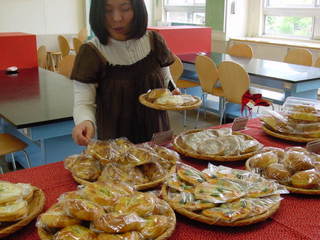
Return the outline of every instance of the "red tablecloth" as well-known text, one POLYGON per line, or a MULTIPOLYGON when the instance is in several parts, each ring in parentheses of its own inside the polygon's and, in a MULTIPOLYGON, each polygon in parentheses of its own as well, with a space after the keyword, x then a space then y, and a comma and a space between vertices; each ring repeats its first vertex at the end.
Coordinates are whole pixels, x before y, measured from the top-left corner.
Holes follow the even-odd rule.
MULTIPOLYGON (((211 226, 190 220, 183 216, 177 214, 177 228, 169 240, 182 239, 195 239, 199 240, 224 239, 243 239, 247 240, 268 239, 288 239, 292 240, 301 239, 320 239, 320 197, 290 194, 292 195, 285 195, 280 208, 274 216, 264 222, 245 227, 238 227, 232 228, 211 226)), ((69 172, 64 169, 62 162, 56 163, 29 169, 8 173, 0 176, 0 180, 7 180, 13 182, 27 182, 44 190, 47 199, 45 208, 47 208, 56 202, 57 197, 64 192, 75 190, 77 185, 72 178, 69 172)), ((254 137, 262 143, 267 146, 283 147, 292 146, 297 144, 279 140, 264 134, 260 128, 260 122, 256 119, 249 121, 248 129, 243 132, 254 137)), ((20 231, 6 238, 8 240, 34 240, 39 239, 35 226, 35 220, 26 227, 20 231)), ((184 162, 201 170, 207 166, 208 161, 203 161, 192 159, 184 159, 184 162)), ((244 162, 223 164, 230 167, 243 168, 244 162)))

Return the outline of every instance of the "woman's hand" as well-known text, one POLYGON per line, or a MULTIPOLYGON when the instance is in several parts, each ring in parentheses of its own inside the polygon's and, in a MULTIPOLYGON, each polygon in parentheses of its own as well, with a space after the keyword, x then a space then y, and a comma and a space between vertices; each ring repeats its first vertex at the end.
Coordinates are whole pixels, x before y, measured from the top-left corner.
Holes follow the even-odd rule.
POLYGON ((72 136, 75 142, 79 145, 83 146, 87 146, 90 141, 94 136, 95 134, 95 130, 94 126, 92 122, 88 120, 87 120, 80 123, 74 127, 72 132, 72 136))
POLYGON ((181 93, 180 89, 179 88, 175 88, 172 92, 173 95, 180 95, 181 93))

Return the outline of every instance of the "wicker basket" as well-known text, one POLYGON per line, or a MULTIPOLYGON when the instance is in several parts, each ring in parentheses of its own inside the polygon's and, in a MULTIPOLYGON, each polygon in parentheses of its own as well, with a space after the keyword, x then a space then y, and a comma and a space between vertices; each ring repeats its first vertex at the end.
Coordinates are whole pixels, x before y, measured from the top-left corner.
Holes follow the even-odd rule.
MULTIPOLYGON (((181 144, 181 137, 184 135, 198 132, 204 130, 202 129, 192 129, 194 130, 190 130, 183 132, 175 137, 173 141, 173 146, 176 151, 186 156, 198 159, 213 161, 226 162, 230 162, 244 160, 249 158, 258 152, 262 147, 253 152, 246 153, 241 155, 231 156, 209 155, 211 154, 200 154, 191 150, 185 149, 181 144)), ((237 132, 233 132, 233 135, 242 135, 246 137, 248 139, 255 140, 254 138, 248 135, 241 133, 237 132)))
MULTIPOLYGON (((141 190, 145 190, 154 188, 162 184, 166 179, 168 175, 175 171, 175 166, 173 166, 170 170, 166 176, 160 179, 158 179, 152 182, 136 185, 134 186, 135 190, 139 191, 141 190)), ((72 176, 76 182, 82 185, 88 185, 93 183, 95 182, 90 182, 86 180, 84 180, 73 175, 72 176)))
POLYGON ((156 104, 151 102, 146 99, 147 94, 141 94, 139 97, 139 99, 140 103, 150 108, 158 110, 174 110, 179 111, 186 110, 190 110, 199 108, 202 103, 202 101, 199 97, 193 96, 192 96, 194 99, 194 103, 190 105, 164 105, 156 104))
MULTIPOLYGON (((319 190, 315 189, 309 189, 297 188, 285 185, 282 186, 286 187, 291 193, 303 194, 308 195, 320 195, 320 188, 319 190)), ((250 171, 252 170, 250 164, 250 159, 248 159, 245 164, 246 169, 250 171)))
MULTIPOLYGON (((154 240, 163 240, 167 239, 171 236, 175 229, 176 223, 176 216, 174 212, 171 207, 168 206, 168 214, 167 216, 172 218, 173 221, 170 222, 170 225, 168 229, 161 235, 154 240)), ((37 232, 38 230, 38 234, 41 240, 52 240, 54 236, 48 233, 42 228, 39 228, 38 226, 37 232)), ((162 200, 160 200, 163 204, 168 205, 168 204, 166 201, 162 200)))
POLYGON ((21 220, 3 228, 0 227, 0 238, 3 238, 19 230, 28 224, 39 215, 42 211, 45 204, 45 196, 42 190, 35 188, 32 198, 29 201, 29 206, 28 204, 29 209, 28 216, 25 218, 21 220))
POLYGON ((199 214, 197 214, 184 208, 183 208, 177 204, 176 204, 169 200, 168 196, 167 191, 168 186, 164 183, 162 187, 161 193, 163 197, 170 205, 175 211, 191 219, 211 225, 224 226, 236 227, 237 226, 244 226, 249 225, 266 220, 268 218, 274 214, 278 209, 280 207, 280 203, 277 203, 266 212, 262 214, 244 219, 239 220, 232 222, 217 221, 216 219, 213 219, 203 215, 199 214))
POLYGON ((286 135, 281 133, 275 132, 271 130, 264 125, 262 125, 262 130, 267 134, 274 137, 285 140, 296 142, 305 143, 316 140, 318 138, 311 138, 301 137, 293 135, 286 135))

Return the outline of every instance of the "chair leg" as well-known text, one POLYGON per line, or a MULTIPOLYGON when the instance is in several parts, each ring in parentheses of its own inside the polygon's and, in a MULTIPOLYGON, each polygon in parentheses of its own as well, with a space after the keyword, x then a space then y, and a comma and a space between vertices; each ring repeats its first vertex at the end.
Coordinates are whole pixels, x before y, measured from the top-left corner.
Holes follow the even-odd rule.
POLYGON ((25 150, 21 151, 23 152, 25 157, 27 161, 28 168, 31 168, 31 162, 29 157, 26 151, 25 150))
MULTIPOLYGON (((187 114, 185 109, 184 111, 184 115, 183 126, 186 127, 187 114)), ((186 94, 187 93, 187 89, 186 88, 182 88, 181 90, 183 94, 186 94)))
POLYGON ((16 169, 16 165, 14 153, 11 153, 12 160, 13 168, 14 172, 16 169))
POLYGON ((198 122, 200 111, 200 106, 197 110, 197 114, 196 118, 195 129, 198 127, 198 122))
POLYGON ((205 92, 203 97, 204 109, 204 119, 206 119, 206 109, 207 95, 205 92))
POLYGON ((223 121, 226 108, 228 102, 226 100, 223 104, 222 113, 221 111, 220 120, 220 125, 222 125, 223 121))
POLYGON ((0 174, 4 174, 2 167, 0 165, 0 174))
MULTIPOLYGON (((197 110, 197 115, 196 119, 195 130, 198 126, 198 123, 200 111, 200 106, 197 110)), ((201 101, 202 99, 202 104, 204 104, 204 94, 202 91, 201 101)))

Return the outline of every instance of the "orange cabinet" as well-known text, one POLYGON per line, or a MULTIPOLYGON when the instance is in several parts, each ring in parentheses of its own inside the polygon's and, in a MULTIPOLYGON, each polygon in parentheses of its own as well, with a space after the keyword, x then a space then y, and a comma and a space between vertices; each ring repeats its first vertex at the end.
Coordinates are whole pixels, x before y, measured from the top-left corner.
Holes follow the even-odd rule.
POLYGON ((211 52, 211 39, 212 29, 209 27, 187 26, 166 26, 164 27, 148 27, 149 30, 152 30, 157 32, 166 40, 167 44, 173 53, 177 54, 181 54, 199 52, 211 52))
POLYGON ((17 66, 19 69, 24 68, 32 68, 38 66, 37 57, 36 36, 32 34, 21 33, 19 32, 13 32, 11 33, 0 33, 0 70, 3 70, 11 66, 17 66))

